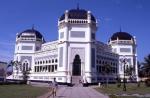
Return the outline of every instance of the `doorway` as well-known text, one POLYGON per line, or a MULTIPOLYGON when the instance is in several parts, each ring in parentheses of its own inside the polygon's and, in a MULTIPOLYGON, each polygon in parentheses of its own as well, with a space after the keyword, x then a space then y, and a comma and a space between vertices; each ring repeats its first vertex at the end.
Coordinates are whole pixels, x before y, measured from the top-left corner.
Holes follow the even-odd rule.
POLYGON ((75 57, 73 63, 73 70, 72 75, 75 76, 81 76, 81 60, 79 55, 75 55, 75 57))

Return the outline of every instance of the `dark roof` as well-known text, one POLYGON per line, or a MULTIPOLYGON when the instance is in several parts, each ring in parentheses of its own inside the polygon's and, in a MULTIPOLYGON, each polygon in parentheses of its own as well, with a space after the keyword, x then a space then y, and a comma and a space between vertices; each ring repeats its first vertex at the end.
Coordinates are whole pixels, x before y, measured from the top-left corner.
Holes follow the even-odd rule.
MULTIPOLYGON (((76 9, 73 9, 69 10, 68 15, 69 13, 68 18, 71 19, 87 19, 87 11, 83 9, 78 9, 80 8, 76 9)), ((65 14, 64 14, 60 17, 59 21, 66 19, 65 18, 65 14)), ((95 17, 91 14, 91 21, 92 19, 95 23, 96 21, 95 17)))
POLYGON ((111 38, 111 40, 117 40, 117 38, 120 40, 131 40, 133 38, 129 33, 125 32, 117 32, 113 34, 111 38))
POLYGON ((43 36, 42 35, 40 32, 32 28, 33 29, 28 29, 20 33, 18 36, 19 37, 24 33, 31 33, 36 35, 36 37, 42 39, 43 36))

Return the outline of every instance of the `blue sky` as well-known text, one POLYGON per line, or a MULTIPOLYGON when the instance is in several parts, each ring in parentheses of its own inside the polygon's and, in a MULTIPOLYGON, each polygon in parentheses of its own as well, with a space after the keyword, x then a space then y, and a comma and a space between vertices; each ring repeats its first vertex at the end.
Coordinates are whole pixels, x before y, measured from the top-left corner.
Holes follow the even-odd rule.
POLYGON ((139 61, 143 61, 143 59, 146 55, 150 53, 150 44, 149 46, 150 38, 150 0, 0 0, 0 35, 1 33, 0 40, 0 61, 8 61, 12 59, 13 59, 15 40, 16 34, 21 32, 27 29, 32 28, 33 23, 34 24, 35 28, 41 32, 46 40, 47 41, 56 40, 58 35, 57 22, 59 18, 64 12, 65 10, 70 9, 76 8, 78 2, 80 7, 80 8, 88 10, 90 10, 94 16, 98 19, 98 25, 99 27, 97 32, 96 33, 97 36, 96 39, 106 43, 113 33, 114 33, 120 30, 120 25, 122 29, 122 31, 128 32, 132 35, 136 36, 137 40, 138 48, 138 59, 139 61))

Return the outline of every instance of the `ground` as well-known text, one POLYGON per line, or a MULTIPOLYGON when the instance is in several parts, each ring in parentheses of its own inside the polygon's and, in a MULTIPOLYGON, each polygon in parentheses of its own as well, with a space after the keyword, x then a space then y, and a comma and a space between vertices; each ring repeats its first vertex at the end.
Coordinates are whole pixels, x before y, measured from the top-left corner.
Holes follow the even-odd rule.
MULTIPOLYGON (((137 87, 137 84, 127 84, 127 92, 123 91, 123 87, 118 88, 116 84, 109 84, 107 88, 102 88, 97 86, 85 87, 75 87, 59 86, 59 87, 57 91, 57 96, 54 98, 61 98, 59 97, 68 98, 150 98, 150 87, 147 87, 143 84, 142 83, 140 87, 137 87)), ((52 94, 49 88, 47 87, 41 87, 26 85, 0 85, 0 98, 53 98, 52 94)))
POLYGON ((128 83, 127 85, 126 83, 127 91, 123 91, 123 83, 122 85, 119 89, 117 86, 117 84, 109 84, 108 87, 96 87, 95 89, 100 92, 106 94, 113 96, 112 98, 117 98, 112 95, 123 96, 125 97, 116 97, 119 98, 130 98, 131 95, 131 98, 135 98, 138 97, 143 98, 147 97, 145 98, 150 98, 150 87, 147 87, 142 83, 139 88, 136 83, 128 83), (135 95, 136 97, 134 97, 135 95))
POLYGON ((0 85, 0 98, 36 98, 36 97, 41 95, 47 92, 48 92, 48 88, 44 87, 35 87, 28 85, 0 85))
MULTIPOLYGON (((90 87, 60 87, 57 92, 57 94, 54 98, 110 98, 108 96, 98 92, 92 88, 90 87)), ((37 97, 40 98, 53 98, 53 97, 52 94, 48 93, 46 94, 42 95, 44 96, 37 97)))

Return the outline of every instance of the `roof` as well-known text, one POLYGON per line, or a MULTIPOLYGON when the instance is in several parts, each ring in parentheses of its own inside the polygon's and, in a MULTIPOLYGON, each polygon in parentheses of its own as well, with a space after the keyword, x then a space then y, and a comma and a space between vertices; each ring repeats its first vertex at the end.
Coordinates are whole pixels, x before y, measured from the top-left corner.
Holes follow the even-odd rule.
MULTIPOLYGON (((87 19, 87 11, 86 10, 77 8, 78 9, 72 9, 68 11, 68 18, 71 19, 87 19)), ((60 21, 65 19, 65 13, 60 17, 59 21, 60 21)), ((96 22, 96 21, 95 17, 91 14, 91 20, 95 22, 96 22)))
POLYGON ((111 38, 111 40, 117 40, 117 38, 120 40, 131 40, 133 38, 129 33, 125 32, 117 32, 113 34, 111 38))
POLYGON ((42 39, 42 37, 43 37, 41 33, 33 28, 32 29, 28 29, 20 33, 18 36, 19 37, 25 33, 33 34, 37 36, 35 37, 38 38, 42 39))

